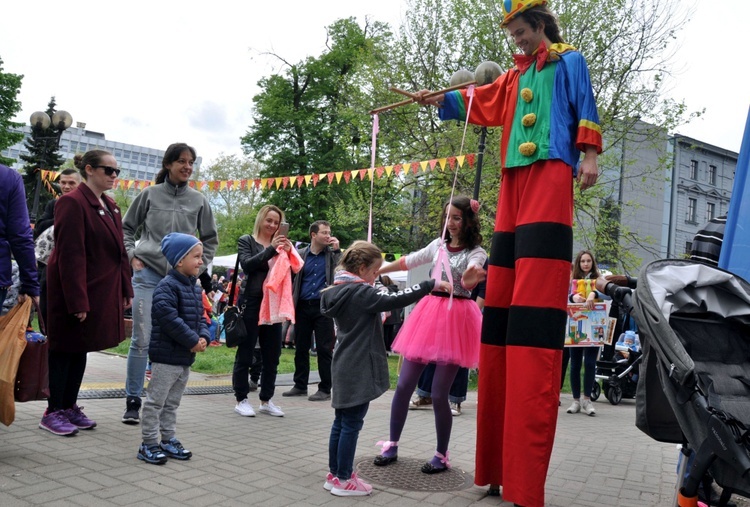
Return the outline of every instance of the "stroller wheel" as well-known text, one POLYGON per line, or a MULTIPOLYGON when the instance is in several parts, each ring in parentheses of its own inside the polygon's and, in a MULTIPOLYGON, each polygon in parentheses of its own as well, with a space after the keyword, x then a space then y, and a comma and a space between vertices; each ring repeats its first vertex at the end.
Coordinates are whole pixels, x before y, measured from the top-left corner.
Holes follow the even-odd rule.
POLYGON ((610 387, 607 391, 607 398, 612 405, 617 405, 621 402, 623 393, 621 387, 618 385, 610 387))
POLYGON ((596 401, 599 397, 601 393, 601 387, 599 383, 595 381, 593 385, 591 394, 590 398, 592 401, 596 401))

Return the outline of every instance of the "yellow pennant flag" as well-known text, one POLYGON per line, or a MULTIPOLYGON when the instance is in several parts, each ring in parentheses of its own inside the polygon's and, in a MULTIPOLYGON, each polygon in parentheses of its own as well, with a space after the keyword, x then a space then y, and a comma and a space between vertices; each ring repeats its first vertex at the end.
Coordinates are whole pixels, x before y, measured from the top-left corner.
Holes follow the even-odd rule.
POLYGON ((263 189, 267 188, 267 183, 268 179, 266 178, 261 178, 261 189, 263 189))
POLYGON ((220 180, 219 190, 226 190, 227 188, 228 181, 224 180, 222 180, 221 182, 220 180))
POLYGON ((446 167, 447 163, 447 158, 440 158, 438 161, 438 163, 442 171, 444 171, 446 167))
POLYGON ((283 177, 279 177, 275 178, 276 187, 277 189, 281 188, 282 183, 283 179, 283 177))
POLYGON ((457 162, 457 166, 460 168, 463 167, 464 162, 465 158, 465 155, 461 155, 456 157, 457 162))
POLYGON ((385 166, 385 171, 388 177, 389 175, 389 178, 393 170, 393 166, 385 166))
POLYGON ((421 167, 423 172, 426 172, 429 162, 427 161, 421 161, 420 164, 421 167))
POLYGON ((304 175, 304 178, 306 186, 309 186, 311 181, 312 175, 304 175))
POLYGON ((336 181, 339 185, 343 175, 343 171, 333 173, 335 174, 336 181))

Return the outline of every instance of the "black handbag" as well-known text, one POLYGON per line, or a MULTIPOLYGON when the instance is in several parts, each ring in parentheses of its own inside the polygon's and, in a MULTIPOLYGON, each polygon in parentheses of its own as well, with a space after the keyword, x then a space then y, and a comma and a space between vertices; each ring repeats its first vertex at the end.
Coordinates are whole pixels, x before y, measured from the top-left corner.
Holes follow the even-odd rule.
POLYGON ((239 268, 239 252, 231 282, 231 288, 227 307, 223 315, 223 324, 227 347, 232 348, 237 346, 247 340, 248 336, 247 330, 243 318, 244 306, 238 307, 233 305, 234 302, 233 297, 236 292, 236 286, 239 268))

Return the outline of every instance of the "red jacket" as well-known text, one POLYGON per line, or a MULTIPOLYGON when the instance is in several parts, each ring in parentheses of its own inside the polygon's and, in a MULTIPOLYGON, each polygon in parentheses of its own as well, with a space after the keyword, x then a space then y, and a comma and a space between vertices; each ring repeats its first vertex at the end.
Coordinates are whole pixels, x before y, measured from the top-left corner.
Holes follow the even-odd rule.
POLYGON ((105 195, 101 196, 113 218, 104 210, 95 194, 83 183, 74 191, 60 198, 55 207, 54 231, 55 247, 49 260, 47 272, 48 293, 47 330, 51 349, 66 352, 84 352, 100 350, 116 346, 125 339, 123 297, 133 297, 130 265, 124 245, 120 210, 112 199, 105 195), (81 323, 73 314, 87 311, 87 318, 81 323))

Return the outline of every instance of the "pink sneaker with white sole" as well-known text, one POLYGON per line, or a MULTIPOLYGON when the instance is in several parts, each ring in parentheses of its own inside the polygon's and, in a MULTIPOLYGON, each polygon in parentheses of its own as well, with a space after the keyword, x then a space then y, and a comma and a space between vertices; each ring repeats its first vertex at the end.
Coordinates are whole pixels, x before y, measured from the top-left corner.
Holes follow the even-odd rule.
POLYGON ((350 479, 342 483, 339 478, 334 478, 331 493, 336 496, 366 496, 372 494, 372 486, 359 479, 356 472, 352 474, 350 479))

